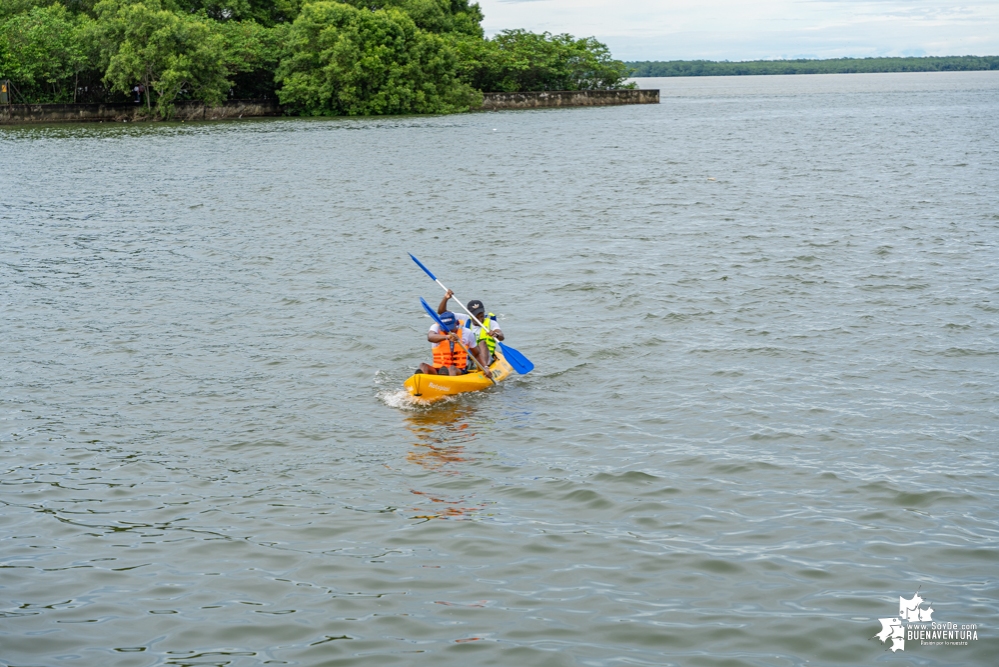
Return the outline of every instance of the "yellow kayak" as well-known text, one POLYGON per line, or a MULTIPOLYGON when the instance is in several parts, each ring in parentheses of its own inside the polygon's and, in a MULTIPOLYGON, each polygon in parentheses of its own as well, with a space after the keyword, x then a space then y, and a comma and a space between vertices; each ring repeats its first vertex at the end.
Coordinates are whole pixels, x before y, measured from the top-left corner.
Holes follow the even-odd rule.
MULTIPOLYGON (((462 393, 481 390, 494 385, 481 371, 478 371, 458 376, 450 376, 414 374, 403 383, 410 395, 424 402, 432 402, 450 396, 462 393)), ((497 358, 489 367, 497 384, 510 375, 512 368, 497 352, 497 358)))

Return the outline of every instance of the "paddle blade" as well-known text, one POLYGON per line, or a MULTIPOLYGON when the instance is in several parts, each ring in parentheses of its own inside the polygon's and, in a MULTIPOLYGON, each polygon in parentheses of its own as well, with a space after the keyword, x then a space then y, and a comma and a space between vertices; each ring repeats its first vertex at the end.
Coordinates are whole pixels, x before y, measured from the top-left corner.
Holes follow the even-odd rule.
POLYGON ((504 358, 517 373, 522 374, 526 374, 534 369, 534 364, 521 353, 515 349, 501 342, 497 341, 501 349, 504 358))
POLYGON ((409 255, 414 262, 432 279, 436 281, 436 277, 413 255, 410 252, 409 255))
POLYGON ((448 327, 446 327, 436 312, 429 306, 425 300, 421 296, 420 301, 423 307, 430 317, 441 327, 442 331, 446 333, 448 331, 448 327))

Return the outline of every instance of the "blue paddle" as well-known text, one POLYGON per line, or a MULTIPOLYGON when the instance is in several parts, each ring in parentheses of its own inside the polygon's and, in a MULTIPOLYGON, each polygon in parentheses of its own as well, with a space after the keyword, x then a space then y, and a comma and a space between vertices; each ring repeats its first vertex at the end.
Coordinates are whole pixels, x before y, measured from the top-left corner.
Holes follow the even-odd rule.
MULTIPOLYGON (((534 369, 534 364, 517 350, 497 340, 505 359, 516 372, 520 374, 526 374, 534 369)), ((432 279, 447 292, 449 290, 435 277, 433 273, 418 260, 415 256, 410 253, 409 255, 414 262, 432 279)), ((463 305, 459 299, 455 296, 463 310, 481 327, 484 325, 463 305)), ((423 306, 427 308, 425 301, 423 306)))
MULTIPOLYGON (((424 300, 421 296, 420 300, 423 307, 444 333, 450 332, 449 327, 445 325, 436 312, 424 300)), ((458 345, 462 348, 480 370, 485 371, 485 369, 479 361, 465 345, 461 343, 459 334, 458 345)), ((497 383, 493 378, 486 376, 495 386, 497 383)))

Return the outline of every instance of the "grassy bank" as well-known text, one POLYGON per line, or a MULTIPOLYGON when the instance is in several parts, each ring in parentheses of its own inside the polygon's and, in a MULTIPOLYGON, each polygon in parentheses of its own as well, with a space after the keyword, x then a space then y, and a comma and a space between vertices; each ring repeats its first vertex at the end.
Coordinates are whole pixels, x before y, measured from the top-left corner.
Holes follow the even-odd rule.
POLYGON ((999 56, 933 56, 921 57, 843 58, 816 60, 805 59, 789 60, 763 60, 738 62, 698 60, 690 61, 638 61, 625 63, 632 69, 632 76, 640 77, 766 75, 844 73, 905 72, 999 70, 999 56))

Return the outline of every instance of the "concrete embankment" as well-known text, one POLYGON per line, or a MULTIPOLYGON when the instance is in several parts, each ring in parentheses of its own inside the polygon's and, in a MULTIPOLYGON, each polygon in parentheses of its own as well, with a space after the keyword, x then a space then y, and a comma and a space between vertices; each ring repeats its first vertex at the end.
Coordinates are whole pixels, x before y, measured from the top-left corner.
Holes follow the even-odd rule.
MULTIPOLYGON (((108 104, 17 104, 0 106, 0 124, 79 122, 113 122, 146 120, 154 116, 144 105, 128 103, 108 104)), ((261 99, 257 100, 230 100, 217 107, 210 107, 200 102, 184 101, 175 104, 172 120, 213 120, 257 116, 281 116, 282 110, 276 100, 261 99)))
POLYGON ((627 90, 552 91, 509 93, 485 93, 481 110, 521 109, 562 107, 619 105, 642 104, 659 104, 659 89, 627 90))
MULTIPOLYGON (((0 105, 0 125, 72 122, 130 122, 154 119, 154 114, 141 105, 129 103, 108 104, 24 104, 0 105)), ((517 93, 485 93, 481 111, 495 110, 638 104, 659 104, 659 90, 597 90, 593 91, 552 91, 517 93)), ((182 101, 175 104, 172 120, 215 120, 247 117, 280 116, 284 112, 276 100, 261 99, 257 100, 230 100, 217 107, 210 107, 200 102, 182 101)))

